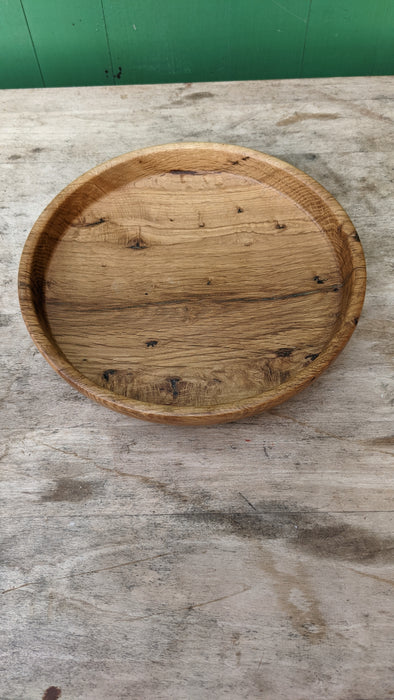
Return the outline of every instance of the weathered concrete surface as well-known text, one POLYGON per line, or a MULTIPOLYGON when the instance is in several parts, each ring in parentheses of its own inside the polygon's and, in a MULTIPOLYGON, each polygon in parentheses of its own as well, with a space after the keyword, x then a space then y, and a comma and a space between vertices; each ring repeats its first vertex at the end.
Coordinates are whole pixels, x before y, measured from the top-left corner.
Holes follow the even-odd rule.
POLYGON ((394 78, 365 78, 9 91, 0 92, 1 178, 0 224, 2 449, 1 470, 2 594, 2 665, 0 696, 3 700, 47 699, 84 700, 263 698, 267 700, 382 700, 393 695, 392 603, 393 363, 393 203, 394 78), (205 140, 231 142, 264 150, 303 169, 332 191, 353 219, 365 249, 369 279, 365 307, 356 332, 341 356, 311 387, 270 413, 243 422, 206 428, 174 428, 138 422, 98 406, 71 389, 52 370, 31 343, 18 310, 16 276, 21 249, 32 224, 45 205, 69 181, 97 163, 134 148, 179 140, 205 140))

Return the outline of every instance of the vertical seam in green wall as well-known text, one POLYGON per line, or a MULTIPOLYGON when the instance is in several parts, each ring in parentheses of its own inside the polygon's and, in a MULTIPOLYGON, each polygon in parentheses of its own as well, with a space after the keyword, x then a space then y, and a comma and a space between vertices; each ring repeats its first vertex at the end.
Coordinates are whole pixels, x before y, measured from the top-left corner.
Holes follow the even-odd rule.
POLYGON ((105 31, 107 45, 110 63, 111 74, 112 78, 112 83, 115 84, 115 79, 113 67, 113 62, 111 50, 109 40, 107 25, 105 13, 104 9, 103 0, 101 0, 101 4, 103 19, 105 31))
POLYGON ((305 52, 309 26, 310 16, 311 14, 312 0, 309 0, 309 4, 306 22, 304 41, 301 58, 299 73, 299 77, 301 78, 303 73, 303 69, 305 52))
POLYGON ((375 75, 376 73, 377 52, 379 39, 382 33, 386 14, 388 9, 388 4, 387 0, 386 1, 383 6, 381 18, 378 29, 376 33, 376 37, 374 49, 374 54, 373 59, 370 70, 369 75, 375 75))
POLYGON ((44 78, 43 74, 34 43, 30 28, 23 3, 23 0, 19 0, 26 24, 27 29, 29 34, 33 50, 42 82, 43 87, 46 87, 44 78))

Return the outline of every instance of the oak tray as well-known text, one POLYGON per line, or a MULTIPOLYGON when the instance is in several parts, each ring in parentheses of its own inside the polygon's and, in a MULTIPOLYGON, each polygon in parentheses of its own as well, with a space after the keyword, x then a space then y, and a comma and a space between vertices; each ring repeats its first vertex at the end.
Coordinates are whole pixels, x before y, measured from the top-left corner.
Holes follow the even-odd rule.
POLYGON ((22 314, 34 342, 53 368, 76 389, 107 407, 140 418, 163 423, 206 424, 235 420, 264 410, 287 399, 306 386, 328 366, 346 344, 357 323, 363 303, 366 274, 362 246, 350 219, 335 199, 312 178, 288 164, 265 154, 238 146, 210 143, 178 143, 135 151, 99 165, 66 187, 42 213, 29 235, 20 261, 19 292, 22 314))

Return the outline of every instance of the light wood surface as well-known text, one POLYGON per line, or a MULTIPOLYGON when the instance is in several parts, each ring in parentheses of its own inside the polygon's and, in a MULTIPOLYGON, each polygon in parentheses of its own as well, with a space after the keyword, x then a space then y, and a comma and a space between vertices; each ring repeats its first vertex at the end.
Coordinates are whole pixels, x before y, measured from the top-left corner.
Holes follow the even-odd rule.
POLYGON ((41 699, 50 688, 61 688, 61 700, 124 698, 223 698, 385 700, 393 694, 392 639, 393 333, 392 241, 393 237, 393 78, 350 79, 0 92, 2 201, 1 218, 1 433, 2 639, 3 652, 0 697, 9 700, 41 699), (108 410, 77 393, 52 371, 31 341, 20 314, 17 295, 17 270, 22 248, 32 224, 57 192, 90 167, 118 154, 155 143, 197 140, 239 143, 283 158, 321 182, 348 212, 362 240, 368 267, 367 297, 357 330, 337 360, 303 392, 263 415, 228 424, 197 428, 148 424, 108 410))
POLYGON ((122 413, 158 422, 201 425, 233 420, 257 413, 279 404, 313 381, 341 351, 358 323, 365 292, 365 262, 359 237, 345 211, 319 184, 294 167, 260 152, 224 144, 182 143, 142 149, 106 162, 72 182, 52 201, 35 224, 24 247, 19 272, 19 295, 23 317, 36 345, 60 375, 86 395, 122 413))

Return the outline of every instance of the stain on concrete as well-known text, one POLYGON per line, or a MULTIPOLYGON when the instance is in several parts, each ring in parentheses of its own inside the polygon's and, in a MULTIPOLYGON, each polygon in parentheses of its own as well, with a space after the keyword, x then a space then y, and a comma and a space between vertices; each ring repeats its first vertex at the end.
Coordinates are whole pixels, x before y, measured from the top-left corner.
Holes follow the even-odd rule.
POLYGON ((95 490, 97 483, 95 482, 84 481, 67 477, 63 477, 56 480, 54 488, 52 488, 46 493, 42 495, 41 502, 80 502, 86 500, 91 497, 95 490))
POLYGON ((363 441, 364 444, 374 446, 394 446, 394 435, 388 435, 390 436, 385 436, 363 441))
POLYGON ((61 688, 60 688, 56 686, 50 686, 44 693, 42 697, 42 700, 58 700, 59 697, 60 699, 61 693, 61 688))
POLYGON ((301 121, 313 119, 314 120, 332 120, 340 118, 340 115, 336 113, 313 113, 295 112, 294 114, 281 120, 276 123, 277 126, 285 126, 293 124, 301 121))
POLYGON ((200 100, 214 97, 214 93, 207 91, 203 91, 199 92, 196 92, 189 95, 185 95, 184 98, 185 100, 194 101, 198 101, 200 100))
POLYGON ((6 314, 0 313, 0 327, 6 327, 10 325, 12 321, 12 315, 10 314, 6 314))
POLYGON ((380 537, 364 528, 351 525, 330 514, 301 511, 295 507, 276 502, 254 503, 257 512, 249 513, 209 513, 193 514, 197 521, 204 522, 209 526, 218 527, 243 538, 258 540, 283 539, 296 548, 318 557, 342 560, 366 562, 376 560, 391 560, 394 546, 394 539, 380 537))

